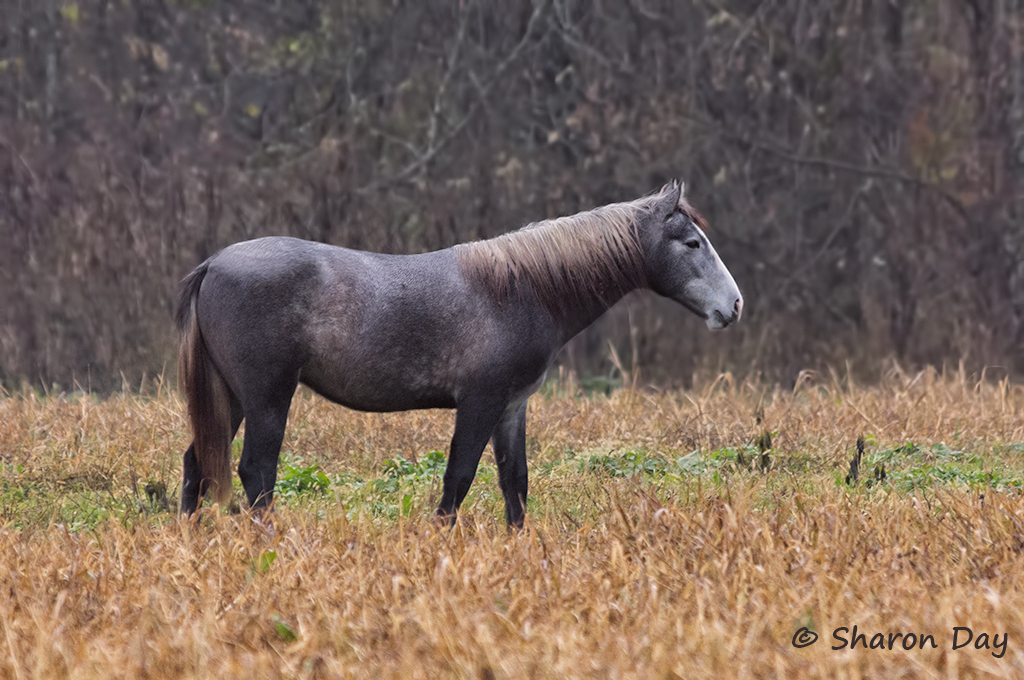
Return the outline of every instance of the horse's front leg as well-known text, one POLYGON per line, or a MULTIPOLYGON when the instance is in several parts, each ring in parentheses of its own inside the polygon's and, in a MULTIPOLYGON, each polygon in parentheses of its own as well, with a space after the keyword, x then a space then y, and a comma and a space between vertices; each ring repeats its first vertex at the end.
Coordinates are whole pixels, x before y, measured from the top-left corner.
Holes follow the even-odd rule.
POLYGON ((506 519, 509 526, 519 528, 523 527, 528 486, 525 425, 526 421, 526 402, 524 401, 520 406, 505 411, 494 430, 492 441, 498 470, 499 482, 505 501, 506 519))
POLYGON ((468 399, 457 407, 455 428, 451 444, 448 462, 443 478, 443 489, 442 498, 437 511, 438 516, 454 523, 456 514, 472 483, 483 451, 505 409, 505 404, 486 399, 468 399))

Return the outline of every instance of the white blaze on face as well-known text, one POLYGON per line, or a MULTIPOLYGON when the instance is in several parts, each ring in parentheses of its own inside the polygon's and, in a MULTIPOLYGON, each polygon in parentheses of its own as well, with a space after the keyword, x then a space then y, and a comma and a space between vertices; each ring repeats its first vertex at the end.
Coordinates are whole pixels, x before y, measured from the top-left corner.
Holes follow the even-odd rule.
POLYGON ((725 327, 716 312, 723 318, 730 318, 735 310, 738 319, 742 311, 743 301, 742 296, 734 279, 729 271, 704 233, 698 226, 694 225, 711 254, 717 269, 716 275, 709 277, 714 286, 711 291, 711 298, 708 302, 707 319, 707 326, 712 329, 717 329, 725 327))

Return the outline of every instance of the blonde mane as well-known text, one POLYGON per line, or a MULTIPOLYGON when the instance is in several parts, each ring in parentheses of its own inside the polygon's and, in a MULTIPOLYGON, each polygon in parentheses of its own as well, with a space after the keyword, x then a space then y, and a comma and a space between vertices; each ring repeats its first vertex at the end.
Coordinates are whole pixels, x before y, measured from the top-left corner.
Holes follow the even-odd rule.
MULTIPOLYGON (((651 210, 663 196, 666 187, 660 192, 629 202, 608 205, 574 215, 530 224, 518 230, 486 240, 456 245, 455 250, 460 272, 467 281, 479 283, 500 302, 507 300, 520 282, 527 282, 546 307, 557 314, 579 303, 595 299, 613 301, 624 293, 646 285, 647 279, 643 250, 639 239, 638 222, 642 214, 651 210)), ((696 220, 703 221, 684 199, 680 190, 679 207, 696 220)))

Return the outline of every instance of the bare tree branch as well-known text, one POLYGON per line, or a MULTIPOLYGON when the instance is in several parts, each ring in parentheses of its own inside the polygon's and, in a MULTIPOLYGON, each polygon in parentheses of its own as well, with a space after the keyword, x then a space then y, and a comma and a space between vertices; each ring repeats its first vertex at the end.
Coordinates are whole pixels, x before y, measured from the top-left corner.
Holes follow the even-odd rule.
POLYGON ((909 184, 933 192, 942 198, 969 224, 973 224, 972 218, 964 205, 956 196, 934 183, 892 167, 880 166, 866 166, 827 157, 803 155, 775 145, 732 132, 717 124, 691 114, 682 114, 682 117, 710 130, 722 139, 755 150, 770 153, 794 164, 820 167, 867 176, 890 179, 909 184))
POLYGON ((530 43, 536 27, 547 6, 547 0, 541 0, 535 7, 528 22, 527 27, 521 40, 496 68, 490 80, 478 88, 479 96, 469 110, 439 141, 425 149, 421 155, 388 180, 372 182, 366 186, 356 189, 356 193, 367 193, 402 182, 430 163, 436 155, 458 136, 482 106, 491 89, 499 82, 507 69, 522 53, 530 43))
POLYGON ((431 153, 436 142, 438 123, 444 98, 450 81, 458 65, 460 51, 465 38, 470 11, 473 4, 471 0, 461 8, 460 21, 456 38, 448 59, 448 67, 436 92, 430 117, 428 129, 425 153, 431 153))

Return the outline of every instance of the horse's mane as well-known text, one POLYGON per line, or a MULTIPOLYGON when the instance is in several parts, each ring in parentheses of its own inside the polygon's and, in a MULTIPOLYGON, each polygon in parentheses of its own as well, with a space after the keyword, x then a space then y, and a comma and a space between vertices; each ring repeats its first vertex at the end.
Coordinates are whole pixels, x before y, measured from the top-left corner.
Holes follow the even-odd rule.
MULTIPOLYGON (((467 281, 477 282, 501 302, 509 298, 519 281, 527 281, 545 306, 557 314, 578 303, 596 298, 613 301, 623 293, 646 285, 647 279, 644 258, 638 232, 638 220, 642 213, 651 211, 670 188, 670 184, 660 192, 629 202, 608 205, 573 215, 530 224, 518 230, 491 239, 456 245, 455 250, 460 272, 467 281)), ((703 228, 705 220, 687 203, 680 189, 679 208, 703 228)))

